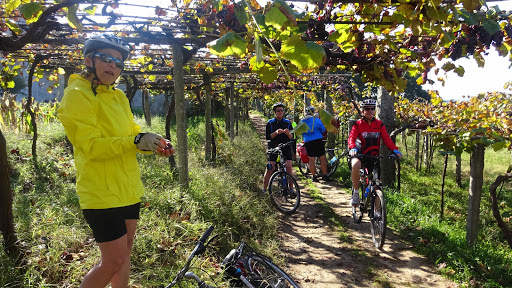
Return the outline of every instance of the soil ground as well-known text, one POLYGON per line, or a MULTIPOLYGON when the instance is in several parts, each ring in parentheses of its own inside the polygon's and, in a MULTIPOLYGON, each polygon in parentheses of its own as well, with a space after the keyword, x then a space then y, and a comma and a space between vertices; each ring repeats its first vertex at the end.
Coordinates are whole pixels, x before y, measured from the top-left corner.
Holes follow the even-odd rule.
MULTIPOLYGON (((395 232, 388 227, 384 247, 380 250, 374 247, 371 236, 369 222, 366 217, 360 224, 354 223, 351 212, 349 188, 343 187, 333 182, 312 182, 297 174, 298 181, 301 191, 301 205, 294 215, 283 215, 279 229, 282 244, 281 251, 287 262, 283 268, 302 288, 373 287, 423 287, 427 288, 446 287, 459 287, 458 285, 441 276, 435 267, 424 257, 413 252, 411 245, 401 240, 395 232)), ((266 121, 257 115, 250 114, 252 124, 264 140, 266 121)), ((295 168, 295 173, 301 173, 295 168)))

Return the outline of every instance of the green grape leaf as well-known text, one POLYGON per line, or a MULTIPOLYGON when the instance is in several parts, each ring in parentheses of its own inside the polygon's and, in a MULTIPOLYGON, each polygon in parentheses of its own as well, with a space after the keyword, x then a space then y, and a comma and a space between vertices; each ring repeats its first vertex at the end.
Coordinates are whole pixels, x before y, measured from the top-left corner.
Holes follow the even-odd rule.
POLYGON ((508 147, 508 146, 507 142, 503 142, 505 141, 501 142, 497 142, 491 145, 492 149, 495 151, 497 151, 508 147))
POLYGON ((13 81, 8 81, 7 84, 7 86, 5 87, 10 88, 14 88, 15 86, 15 82, 13 81))
POLYGON ((76 4, 71 6, 68 9, 67 20, 68 18, 68 24, 72 27, 76 29, 80 32, 82 32, 82 24, 78 18, 76 14, 77 10, 78 10, 78 6, 76 4))
POLYGON ((35 2, 31 2, 31 3, 24 4, 18 7, 20 12, 23 16, 26 21, 27 25, 35 22, 38 20, 44 9, 44 6, 39 3, 35 2))
POLYGON ((234 5, 234 9, 235 15, 241 25, 244 25, 248 23, 249 19, 246 12, 244 8, 245 6, 243 7, 239 5, 234 5))
POLYGON ((337 134, 338 131, 337 127, 333 125, 332 121, 334 117, 330 113, 325 110, 321 108, 319 108, 319 115, 321 120, 325 127, 328 133, 329 132, 337 134))
POLYGON ((229 56, 236 56, 241 57, 246 54, 247 46, 247 42, 243 38, 233 32, 229 32, 220 38, 207 44, 208 49, 209 48, 210 52, 216 55, 224 57, 229 56))
POLYGON ((259 77, 265 84, 269 84, 278 79, 278 74, 276 68, 268 64, 265 64, 264 66, 260 68, 256 71, 252 71, 257 73, 259 77))
POLYGON ((482 26, 488 33, 492 35, 499 31, 500 30, 500 26, 496 21, 489 19, 487 19, 483 24, 482 26))
POLYGON ((265 16, 265 24, 268 26, 272 26, 279 30, 283 30, 286 29, 286 24, 289 20, 279 9, 275 7, 271 7, 269 11, 265 16))
POLYGON ((281 55, 283 58, 288 60, 300 70, 303 72, 308 73, 320 67, 325 63, 326 59, 326 55, 325 51, 323 47, 313 42, 309 41, 307 42, 302 40, 299 35, 294 35, 287 40, 282 42, 281 51, 281 55))
POLYGON ((290 132, 295 134, 298 135, 302 134, 308 131, 309 129, 308 125, 306 123, 302 122, 300 122, 295 128, 290 131, 290 132))

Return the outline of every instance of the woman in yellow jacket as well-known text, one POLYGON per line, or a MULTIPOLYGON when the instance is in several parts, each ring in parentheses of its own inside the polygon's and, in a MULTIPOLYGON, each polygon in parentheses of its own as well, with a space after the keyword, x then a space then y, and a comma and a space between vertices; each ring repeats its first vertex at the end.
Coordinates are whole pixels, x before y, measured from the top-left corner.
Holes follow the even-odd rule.
POLYGON ((74 147, 75 164, 77 171, 77 193, 84 216, 92 230, 101 252, 99 263, 90 270, 84 278, 80 287, 104 287, 111 283, 111 287, 127 287, 130 273, 130 256, 139 215, 141 198, 143 190, 136 153, 144 151, 165 156, 174 155, 174 150, 169 142, 156 133, 140 133, 140 127, 134 123, 127 96, 120 90, 115 88, 114 84, 124 69, 124 61, 129 57, 130 47, 117 37, 109 34, 100 34, 89 39, 84 43, 85 70, 80 74, 71 75, 58 112, 58 116, 64 127, 67 135, 74 147))

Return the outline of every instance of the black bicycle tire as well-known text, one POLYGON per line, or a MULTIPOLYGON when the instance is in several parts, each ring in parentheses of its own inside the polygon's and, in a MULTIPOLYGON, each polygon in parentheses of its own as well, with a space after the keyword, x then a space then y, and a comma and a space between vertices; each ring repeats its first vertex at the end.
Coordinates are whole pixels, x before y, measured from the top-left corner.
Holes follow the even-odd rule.
POLYGON ((302 162, 302 161, 299 157, 298 162, 299 170, 304 177, 306 177, 310 174, 308 166, 310 164, 302 162))
POLYGON ((376 196, 380 200, 381 214, 380 221, 376 222, 374 218, 370 219, 372 239, 374 244, 376 248, 381 249, 384 244, 386 235, 387 223, 386 203, 383 192, 378 189, 375 190, 376 196), (377 238, 376 234, 379 236, 377 238), (377 225, 380 224, 380 227, 377 225))
MULTIPOLYGON (((265 256, 260 254, 255 253, 247 255, 247 261, 250 271, 254 273, 251 261, 254 260, 255 262, 263 264, 262 267, 270 269, 271 273, 283 278, 286 282, 287 285, 282 286, 282 285, 277 286, 272 284, 270 287, 275 288, 284 288, 289 287, 300 288, 291 277, 274 263, 269 259, 265 256)), ((247 278, 251 284, 255 285, 256 288, 261 287, 261 279, 253 279, 251 275, 253 273, 249 273, 247 278)))
MULTIPOLYGON (((300 189, 298 184, 296 180, 290 175, 283 171, 275 171, 270 178, 268 188, 269 193, 272 205, 277 209, 283 213, 287 214, 291 214, 295 212, 298 208, 300 204, 300 189), (276 197, 273 195, 281 195, 281 191, 273 191, 273 185, 275 177, 282 177, 283 173, 288 181, 292 181, 294 188, 295 186, 296 197, 297 198, 293 199, 294 203, 291 209, 287 209, 281 205, 276 201, 276 197), (272 193, 274 192, 279 192, 276 194, 272 193)), ((285 201, 288 196, 283 196, 285 201)), ((280 182, 280 179, 276 180, 280 182)))
POLYGON ((337 159, 331 164, 329 163, 332 158, 336 156, 334 152, 332 150, 328 150, 326 154, 327 170, 327 176, 329 177, 334 174, 337 169, 339 163, 339 159, 337 159))

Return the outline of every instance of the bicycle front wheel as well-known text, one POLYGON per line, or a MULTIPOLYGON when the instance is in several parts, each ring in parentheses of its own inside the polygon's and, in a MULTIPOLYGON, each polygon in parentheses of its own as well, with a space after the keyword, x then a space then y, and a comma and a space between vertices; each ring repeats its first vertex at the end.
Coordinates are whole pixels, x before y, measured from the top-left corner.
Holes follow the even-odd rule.
POLYGON ((384 196, 382 191, 377 189, 375 192, 374 204, 373 216, 370 220, 372 237, 375 247, 379 249, 383 247, 385 239, 386 233, 387 224, 386 205, 384 196))
POLYGON ((272 204, 280 211, 284 213, 289 214, 294 213, 298 209, 300 202, 300 190, 298 185, 295 179, 287 173, 282 171, 277 172, 273 173, 270 179, 268 189, 270 196, 272 204))
POLYGON ((326 154, 327 168, 327 176, 329 176, 333 175, 337 168, 339 163, 339 158, 338 160, 334 152, 329 150, 326 154))
POLYGON ((262 255, 258 254, 249 254, 247 261, 249 268, 249 273, 247 278, 251 284, 258 288, 278 288, 299 287, 290 276, 281 269, 275 264, 266 257, 262 255))

